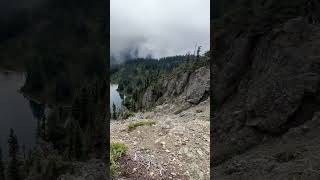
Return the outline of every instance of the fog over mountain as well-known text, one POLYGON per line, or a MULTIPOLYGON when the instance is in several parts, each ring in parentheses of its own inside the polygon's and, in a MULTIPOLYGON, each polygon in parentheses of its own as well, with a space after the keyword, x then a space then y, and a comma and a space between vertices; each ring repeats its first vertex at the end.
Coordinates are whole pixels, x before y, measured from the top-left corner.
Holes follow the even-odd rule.
POLYGON ((190 51, 193 52, 196 44, 202 46, 203 51, 209 50, 210 31, 210 0, 134 0, 111 0, 111 54, 113 58, 121 61, 127 57, 142 57, 151 56, 156 58, 166 56, 170 56, 180 54, 185 54, 190 51))

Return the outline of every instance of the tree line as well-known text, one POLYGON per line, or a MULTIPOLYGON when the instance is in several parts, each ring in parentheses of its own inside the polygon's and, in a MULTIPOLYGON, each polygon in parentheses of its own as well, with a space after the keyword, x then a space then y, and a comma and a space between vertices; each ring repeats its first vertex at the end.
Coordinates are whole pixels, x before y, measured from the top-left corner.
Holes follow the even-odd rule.
MULTIPOLYGON (((126 97, 122 103, 125 107, 134 112, 144 110, 142 103, 143 96, 148 88, 152 88, 156 91, 155 94, 160 97, 162 93, 160 81, 161 79, 166 77, 176 71, 192 71, 198 67, 208 63, 208 58, 204 58, 209 56, 208 52, 201 56, 201 45, 195 49, 194 54, 188 53, 185 55, 166 57, 158 59, 146 58, 140 58, 131 60, 112 68, 111 75, 111 82, 118 84, 118 89, 117 89, 121 96, 125 96, 126 97)), ((112 114, 117 114, 116 106, 113 104, 112 114)), ((117 119, 116 115, 112 118, 117 119)))
POLYGON ((106 107, 107 104, 106 99, 107 91, 106 82, 98 79, 85 82, 83 86, 77 90, 71 104, 62 104, 51 108, 50 112, 46 116, 44 105, 30 101, 30 106, 33 114, 37 121, 37 129, 35 134, 37 142, 35 148, 27 152, 24 146, 20 150, 17 137, 11 128, 8 142, 9 146, 9 162, 4 164, 1 153, 0 168, 0 180, 8 179, 9 180, 18 180, 36 176, 40 180, 55 180, 61 174, 67 171, 72 161, 85 161, 94 158, 102 159, 105 149, 104 134, 105 122, 107 114, 106 107))
POLYGON ((23 172, 24 166, 25 157, 21 157, 21 153, 19 150, 19 146, 17 137, 13 129, 10 129, 10 132, 8 140, 8 163, 5 165, 3 158, 3 155, 1 147, 0 150, 0 180, 20 180, 24 179, 24 176, 25 172, 23 172))

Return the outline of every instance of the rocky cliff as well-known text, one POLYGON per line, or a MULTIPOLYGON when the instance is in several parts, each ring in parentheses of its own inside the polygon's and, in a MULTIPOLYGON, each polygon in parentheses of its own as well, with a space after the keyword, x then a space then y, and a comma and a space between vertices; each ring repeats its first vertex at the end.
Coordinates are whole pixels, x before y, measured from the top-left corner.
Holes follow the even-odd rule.
POLYGON ((174 104, 179 104, 180 107, 185 109, 191 106, 199 103, 204 100, 205 100, 209 97, 210 79, 210 71, 209 66, 203 66, 191 72, 184 71, 180 71, 172 74, 158 81, 159 86, 153 87, 149 87, 146 91, 143 97, 142 103, 145 108, 148 108, 165 103, 174 104))
POLYGON ((314 155, 319 154, 319 138, 320 84, 320 26, 315 24, 306 17, 297 15, 296 17, 288 17, 262 30, 247 30, 237 33, 220 34, 216 35, 215 56, 212 68, 214 72, 212 92, 214 97, 214 109, 212 122, 213 128, 212 136, 213 144, 213 151, 212 162, 214 166, 215 179, 315 179, 320 177, 319 172, 320 163, 314 155))

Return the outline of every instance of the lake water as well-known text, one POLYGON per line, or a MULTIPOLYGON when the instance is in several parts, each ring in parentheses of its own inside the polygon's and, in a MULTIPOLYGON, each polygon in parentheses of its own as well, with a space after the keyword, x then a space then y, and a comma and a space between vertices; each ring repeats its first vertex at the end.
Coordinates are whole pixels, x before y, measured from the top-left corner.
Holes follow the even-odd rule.
MULTIPOLYGON (((25 81, 25 77, 23 73, 9 72, 5 72, 0 69, 0 145, 3 151, 4 156, 7 156, 8 146, 7 144, 10 128, 13 128, 18 138, 19 145, 21 151, 24 144, 26 150, 30 149, 36 144, 36 140, 37 120, 42 117, 47 113, 43 105, 39 104, 24 97, 22 93, 19 92, 19 90, 23 85, 25 81)), ((112 108, 113 103, 116 105, 117 109, 121 109, 123 99, 121 97, 118 91, 117 92, 118 85, 112 84, 110 86, 110 107, 112 108)))
MULTIPOLYGON (((27 99, 18 91, 24 83, 25 79, 24 75, 22 73, 8 72, 4 72, 0 70, 0 144, 3 151, 4 156, 8 155, 7 150, 7 144, 9 133, 10 128, 13 128, 17 136, 20 147, 25 146, 26 150, 32 148, 35 144, 37 119, 34 115, 41 106, 27 99)), ((22 148, 19 149, 22 150, 22 148)))
POLYGON ((122 105, 122 102, 123 100, 120 95, 118 91, 117 92, 118 85, 116 84, 110 84, 110 107, 112 111, 112 107, 113 103, 116 105, 117 109, 121 109, 122 105))

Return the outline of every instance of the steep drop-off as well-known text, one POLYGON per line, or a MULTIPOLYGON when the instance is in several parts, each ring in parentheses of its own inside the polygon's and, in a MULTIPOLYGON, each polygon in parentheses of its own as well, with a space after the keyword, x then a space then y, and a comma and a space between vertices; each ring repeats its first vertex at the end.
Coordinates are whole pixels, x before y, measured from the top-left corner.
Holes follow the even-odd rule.
MULTIPOLYGON (((131 113, 132 117, 126 118, 119 116, 117 120, 111 120, 111 141, 123 143, 128 149, 127 154, 119 160, 117 170, 115 173, 115 179, 195 179, 205 180, 210 179, 209 164, 210 124, 209 117, 210 109, 209 86, 210 78, 209 57, 207 55, 187 61, 184 61, 175 68, 165 71, 164 67, 159 69, 161 75, 151 74, 156 76, 150 83, 141 96, 142 108, 140 112, 135 113, 131 113), (144 122, 152 122, 151 126, 144 122)), ((124 68, 121 72, 130 72, 129 69, 124 68)), ((129 67, 134 73, 134 65, 129 67)), ((121 80, 127 76, 122 76, 121 80)), ((153 63, 160 63, 156 61, 153 63)))

